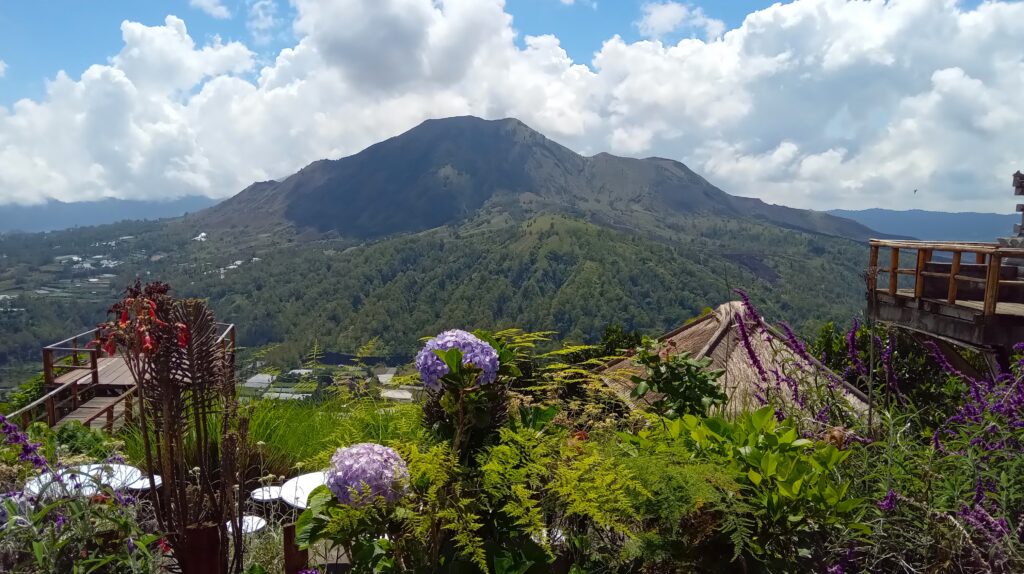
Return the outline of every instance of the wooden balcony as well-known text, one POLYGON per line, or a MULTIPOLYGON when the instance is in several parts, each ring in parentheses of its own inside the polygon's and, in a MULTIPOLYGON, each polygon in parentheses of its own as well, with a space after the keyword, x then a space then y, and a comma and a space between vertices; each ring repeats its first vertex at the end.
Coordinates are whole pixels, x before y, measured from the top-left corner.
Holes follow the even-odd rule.
MULTIPOLYGON (((75 419, 88 427, 100 425, 109 432, 123 424, 132 422, 137 406, 136 384, 126 363, 120 356, 106 357, 97 344, 89 344, 99 336, 95 329, 48 346, 42 350, 45 395, 7 416, 24 427, 38 421, 44 421, 50 428, 75 419)), ((235 328, 233 324, 218 324, 222 330, 217 342, 223 346, 231 368, 234 366, 235 328)))
POLYGON ((901 241, 871 240, 868 276, 868 300, 870 312, 876 319, 954 343, 998 354, 1001 362, 1015 343, 1024 341, 1024 273, 1019 265, 1024 265, 1024 249, 1003 247, 993 243, 901 241))

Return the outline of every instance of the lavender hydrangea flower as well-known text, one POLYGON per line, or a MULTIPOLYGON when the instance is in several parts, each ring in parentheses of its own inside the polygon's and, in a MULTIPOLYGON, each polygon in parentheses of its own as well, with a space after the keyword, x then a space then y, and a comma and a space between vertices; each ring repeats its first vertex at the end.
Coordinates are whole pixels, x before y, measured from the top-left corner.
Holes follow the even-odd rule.
POLYGON ((479 380, 480 385, 494 383, 497 376, 499 364, 497 353, 493 347, 472 334, 461 330, 450 330, 441 333, 428 341, 422 350, 418 353, 415 364, 427 389, 438 391, 441 387, 440 379, 449 374, 449 368, 434 351, 438 350, 445 351, 456 348, 462 352, 462 365, 482 370, 479 380))
POLYGON ((389 502, 397 501, 404 489, 404 483, 408 478, 408 470, 405 462, 393 449, 374 443, 361 443, 345 448, 339 448, 331 458, 331 467, 327 470, 326 485, 342 504, 357 505, 363 504, 378 496, 382 497, 389 502))

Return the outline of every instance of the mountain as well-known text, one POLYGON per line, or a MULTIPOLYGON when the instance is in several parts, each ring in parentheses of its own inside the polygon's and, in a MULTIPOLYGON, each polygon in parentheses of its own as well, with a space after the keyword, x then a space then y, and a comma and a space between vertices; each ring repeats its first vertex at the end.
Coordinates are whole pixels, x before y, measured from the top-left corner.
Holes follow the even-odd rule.
POLYGON ((53 201, 37 205, 26 206, 12 205, 0 206, 0 233, 15 232, 42 232, 105 224, 128 220, 150 220, 177 217, 207 208, 215 204, 216 200, 198 196, 191 196, 168 201, 142 201, 111 199, 87 202, 69 203, 53 201))
POLYGON ((1022 222, 1019 215, 969 212, 955 213, 918 210, 901 211, 875 208, 863 210, 829 210, 830 214, 852 220, 870 228, 886 234, 903 235, 923 240, 949 240, 992 242, 998 237, 1008 236, 1012 233, 1014 224, 1022 222))
POLYGON ((255 183, 234 197, 188 220, 198 232, 225 229, 258 234, 283 231, 369 240, 463 223, 475 219, 508 216, 518 221, 537 215, 555 213, 582 218, 600 225, 667 238, 678 237, 679 220, 706 215, 754 220, 801 231, 865 241, 873 232, 859 223, 831 215, 767 204, 757 199, 730 196, 679 162, 661 158, 633 159, 603 153, 590 157, 581 156, 514 119, 488 121, 469 116, 427 121, 407 132, 342 159, 316 161, 284 180, 255 183))
POLYGON ((603 154, 582 157, 514 120, 485 121, 473 117, 430 121, 345 159, 317 161, 284 180, 256 183, 221 204, 183 218, 157 222, 115 224, 40 235, 0 235, 0 293, 22 311, 0 316, 0 348, 11 349, 13 358, 35 356, 55 331, 74 333, 79 320, 32 322, 39 305, 63 306, 52 317, 89 317, 85 304, 109 299, 136 277, 169 282, 179 295, 209 299, 220 319, 236 323, 241 347, 279 344, 272 356, 296 363, 314 339, 329 351, 351 352, 376 337, 379 354, 410 356, 422 338, 448 328, 553 330, 557 337, 592 343, 611 322, 655 336, 735 296, 733 289, 744 288, 773 319, 784 319, 805 335, 826 321, 845 321, 862 310, 867 250, 862 240, 877 233, 853 221, 824 213, 787 208, 727 194, 680 163, 662 158, 632 159, 603 154), (57 255, 119 262, 114 269, 93 270, 55 261, 57 255))

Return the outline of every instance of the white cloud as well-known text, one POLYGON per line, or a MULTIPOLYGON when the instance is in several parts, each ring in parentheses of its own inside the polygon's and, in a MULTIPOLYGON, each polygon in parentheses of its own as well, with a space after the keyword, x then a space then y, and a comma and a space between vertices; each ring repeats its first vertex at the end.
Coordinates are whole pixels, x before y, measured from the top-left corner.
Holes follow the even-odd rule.
MULTIPOLYGON (((181 20, 170 16, 162 26, 122 25, 124 48, 105 65, 94 65, 76 79, 60 73, 49 82, 46 97, 0 109, 0 203, 116 197, 154 198, 200 193, 223 198, 258 180, 282 177, 319 158, 345 156, 430 118, 469 113, 490 118, 514 116, 582 153, 608 152, 680 159, 728 192, 801 207, 885 207, 1009 211, 1013 203, 1008 176, 1024 164, 1018 135, 1024 132, 1024 64, 1016 47, 1024 44, 1024 3, 990 1, 968 11, 953 0, 797 0, 753 13, 738 27, 710 41, 687 37, 674 44, 648 40, 630 43, 617 36, 607 40, 587 67, 570 59, 555 36, 526 37, 520 45, 501 0, 294 0, 296 41, 253 75, 254 55, 244 45, 216 40, 197 47, 181 20)), ((277 34, 283 23, 274 12, 268 34, 277 34)))
POLYGON ((227 7, 219 0, 190 0, 190 6, 198 9, 204 12, 210 16, 217 19, 228 19, 231 15, 227 7))
POLYGON ((278 14, 278 7, 275 0, 248 0, 248 12, 246 25, 256 45, 268 44, 281 24, 278 14))
POLYGON ((719 37, 725 30, 725 24, 720 20, 710 18, 705 15, 702 8, 683 4, 672 1, 649 2, 642 5, 642 17, 635 24, 642 35, 649 38, 659 38, 684 28, 703 30, 706 37, 712 39, 719 37))
POLYGON ((5 61, 1 59, 0 60, 0 78, 3 78, 6 72, 7 65, 5 61))

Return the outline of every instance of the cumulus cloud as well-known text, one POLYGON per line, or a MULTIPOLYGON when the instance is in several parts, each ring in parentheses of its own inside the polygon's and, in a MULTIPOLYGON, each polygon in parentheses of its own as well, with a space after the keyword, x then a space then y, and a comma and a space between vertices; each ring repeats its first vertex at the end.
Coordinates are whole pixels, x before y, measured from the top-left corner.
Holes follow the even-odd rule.
POLYGON ((210 16, 217 19, 225 19, 230 18, 231 14, 227 7, 219 0, 190 0, 190 6, 198 9, 204 12, 210 16))
POLYGON ((246 21, 246 27, 250 34, 254 43, 258 45, 264 45, 269 43, 282 24, 281 19, 278 14, 278 6, 275 0, 247 0, 248 10, 246 21))
POLYGON ((4 60, 0 59, 0 78, 3 78, 6 72, 7 65, 4 61, 4 60))
MULTIPOLYGON (((502 0, 293 0, 295 41, 259 69, 248 47, 215 39, 198 46, 180 19, 171 16, 159 27, 127 22, 121 27, 125 47, 105 64, 94 65, 76 79, 59 72, 48 84, 45 97, 0 108, 0 203, 109 197, 149 198, 188 195, 230 196, 253 181, 282 177, 317 159, 342 157, 412 127, 426 118, 470 114, 491 118, 514 116, 582 153, 608 152, 679 159, 729 192, 800 207, 886 207, 1010 211, 1009 175, 1024 164, 1018 135, 1024 131, 1024 63, 1017 47, 1024 43, 1024 3, 990 1, 968 10, 954 0, 797 0, 750 14, 741 25, 709 40, 688 37, 669 44, 663 37, 629 43, 617 35, 607 40, 589 63, 573 62, 555 36, 526 36, 520 43, 502 0)), ((254 9, 277 10, 273 0, 247 0, 250 21, 254 9)), ((673 28, 697 27, 693 10, 673 28)), ((273 10, 268 35, 286 24, 273 10)))
POLYGON ((709 40, 719 37, 725 31, 725 24, 720 20, 707 17, 701 8, 670 1, 663 2, 649 2, 642 5, 642 17, 635 24, 642 35, 649 38, 659 38, 685 28, 702 30, 709 40))

